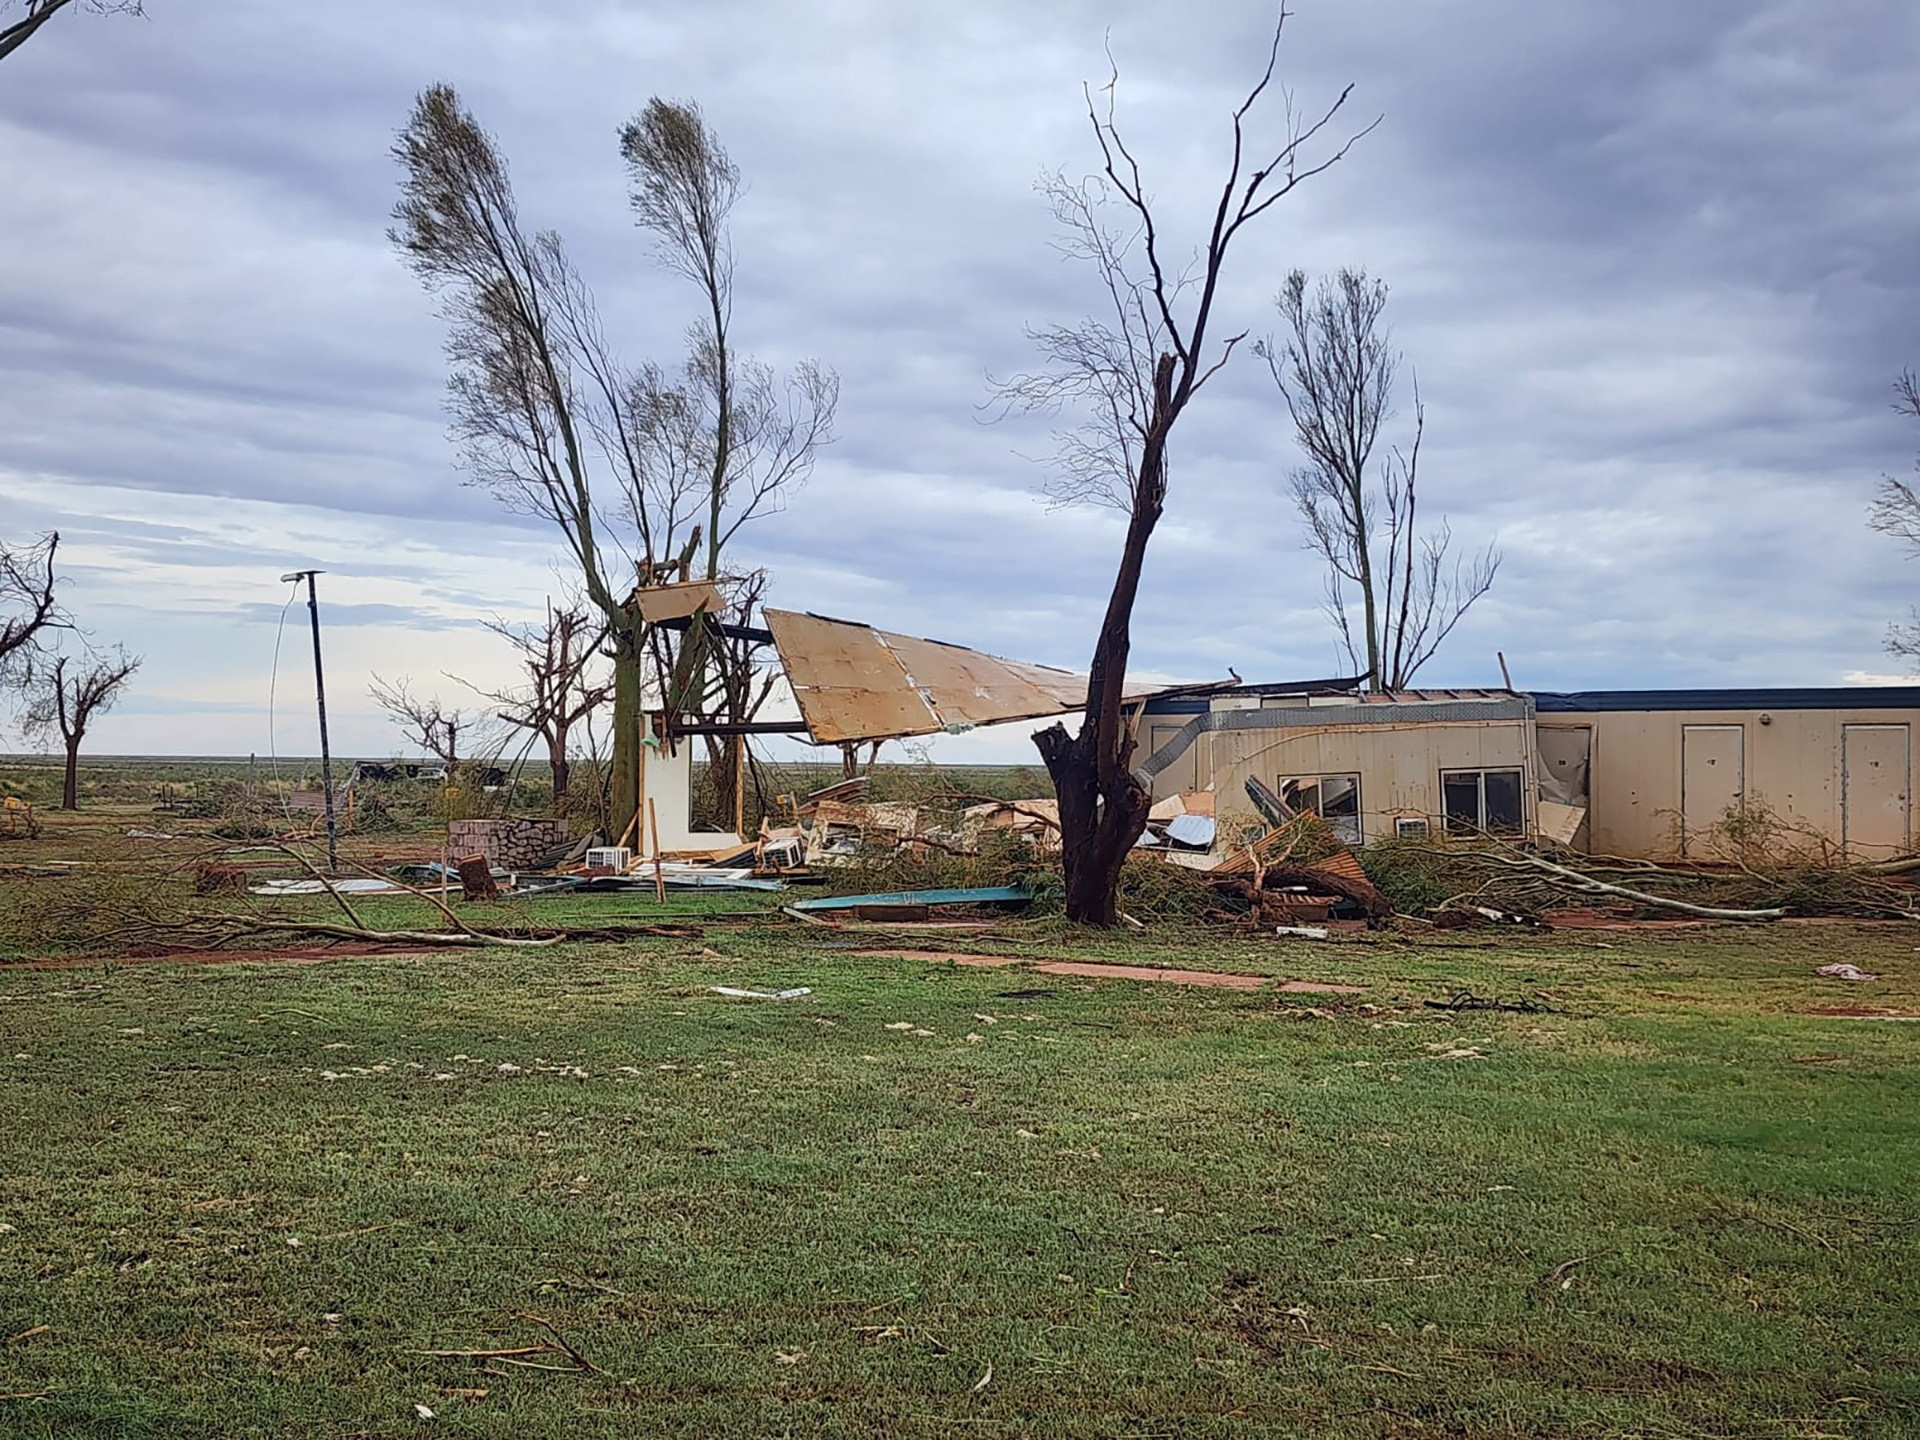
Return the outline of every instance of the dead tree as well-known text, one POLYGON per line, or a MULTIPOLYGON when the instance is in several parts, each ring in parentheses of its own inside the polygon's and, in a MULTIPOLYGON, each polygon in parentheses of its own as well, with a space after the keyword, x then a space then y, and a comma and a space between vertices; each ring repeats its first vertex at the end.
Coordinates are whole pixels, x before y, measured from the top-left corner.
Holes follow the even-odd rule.
MULTIPOLYGON (((1884 476, 1870 515, 1870 526, 1900 541, 1911 556, 1920 556, 1920 494, 1913 485, 1890 476, 1884 476)), ((1910 622, 1890 624, 1885 641, 1888 652, 1907 661, 1920 661, 1920 610, 1914 610, 1910 622)), ((1920 420, 1920 376, 1908 369, 1895 384, 1896 411, 1920 420)), ((1920 461, 1916 461, 1916 470, 1920 472, 1920 461)))
POLYGON ((570 783, 572 734, 589 715, 609 702, 614 691, 611 681, 589 677, 589 670, 596 660, 604 627, 590 620, 584 609, 574 606, 556 611, 549 600, 544 624, 517 626, 495 619, 487 627, 512 645, 525 683, 513 689, 484 693, 500 707, 496 718, 511 728, 529 731, 545 743, 550 765, 555 811, 564 811, 570 783))
POLYGON ((1425 415, 1415 381, 1413 429, 1407 448, 1390 447, 1375 472, 1374 457, 1382 428, 1391 417, 1393 390, 1400 361, 1383 318, 1389 287, 1360 269, 1347 268, 1310 290, 1304 272, 1293 270, 1276 302, 1286 326, 1284 336, 1257 345, 1288 408, 1307 464, 1292 475, 1293 496, 1308 529, 1308 543, 1327 564, 1327 608, 1351 666, 1365 666, 1370 689, 1404 689, 1471 606, 1492 587, 1501 560, 1492 546, 1468 563, 1447 563, 1453 535, 1446 520, 1422 533, 1417 522, 1417 478, 1425 415), (1346 586, 1358 591, 1361 634, 1356 642, 1346 586))
POLYGON ((55 531, 30 546, 10 547, 0 542, 0 682, 24 679, 26 664, 48 630, 64 627, 68 623, 57 605, 55 559, 60 537, 55 531))
MULTIPOLYGON (((12 5, 0 4, 0 61, 22 46, 56 15, 74 5, 77 0, 26 0, 24 14, 8 22, 4 17, 12 5)), ((140 0, 85 0, 78 8, 98 14, 144 15, 144 7, 140 0)))
POLYGON ((31 734, 58 736, 64 748, 65 759, 61 809, 78 809, 78 752, 94 719, 111 708, 142 663, 141 657, 128 654, 122 646, 112 652, 80 663, 64 653, 38 659, 33 668, 30 703, 23 717, 23 727, 31 734))
MULTIPOLYGON (((831 442, 838 395, 838 376, 813 361, 802 361, 784 381, 768 366, 736 351, 731 337, 734 268, 729 220, 741 186, 739 172, 696 104, 654 98, 621 130, 621 150, 629 168, 631 205, 641 227, 653 235, 660 264, 694 284, 701 310, 690 331, 690 353, 674 373, 648 366, 646 382, 657 465, 703 490, 704 578, 722 582, 723 555, 742 526, 780 508, 786 495, 807 478, 819 448, 831 442)), ((660 671, 665 707, 739 725, 752 719, 765 692, 747 661, 701 615, 695 616, 671 666, 660 671)), ((710 771, 722 815, 735 812, 740 736, 708 737, 710 771)), ((748 626, 765 574, 730 582, 727 620, 748 626)))
POLYGON ((369 687, 369 695, 411 742, 445 766, 449 783, 456 782, 463 753, 462 736, 470 741, 474 723, 463 711, 447 708, 438 697, 419 697, 412 692, 410 677, 403 676, 391 684, 375 674, 369 687))
POLYGON ((1128 523, 1119 566, 1093 653, 1083 720, 1076 734, 1057 723, 1034 736, 1058 795, 1068 918, 1101 927, 1114 925, 1120 869, 1145 827, 1150 791, 1129 769, 1134 742, 1123 699, 1133 609, 1148 543, 1166 500, 1169 440, 1176 423, 1203 386, 1226 364, 1244 331, 1211 345, 1209 333, 1227 255, 1238 234, 1299 184, 1342 159, 1360 135, 1352 135, 1316 160, 1306 153, 1342 110, 1351 85, 1315 120, 1288 115, 1284 136, 1250 160, 1244 121, 1271 85, 1287 14, 1283 9, 1275 25, 1264 71, 1233 113, 1231 156, 1202 246, 1188 266, 1170 248, 1137 162, 1114 122, 1117 73, 1108 80, 1104 113, 1087 90, 1088 117, 1102 158, 1101 172, 1077 184, 1057 175, 1044 187, 1067 233, 1063 251, 1095 266, 1110 312, 1077 325, 1033 332, 1047 365, 999 386, 1001 404, 1012 409, 1052 410, 1070 403, 1084 407, 1086 419, 1060 436, 1058 498, 1107 500, 1126 509, 1128 523), (1111 205, 1124 217, 1124 229, 1111 228, 1104 216, 1111 205))

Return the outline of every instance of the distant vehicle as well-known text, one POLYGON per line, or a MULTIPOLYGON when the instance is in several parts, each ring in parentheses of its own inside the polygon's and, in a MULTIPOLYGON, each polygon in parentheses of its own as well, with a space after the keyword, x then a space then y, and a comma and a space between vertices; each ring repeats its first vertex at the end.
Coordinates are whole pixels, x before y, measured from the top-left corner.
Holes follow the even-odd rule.
MULTIPOLYGON (((357 763, 348 778, 348 784, 417 781, 447 782, 448 777, 446 766, 438 762, 362 762, 357 763)), ((485 789, 497 789, 509 784, 508 772, 499 766, 469 767, 462 771, 464 779, 485 789)))
POLYGON ((446 765, 436 762, 362 762, 356 764, 348 779, 349 784, 360 782, 425 781, 445 781, 447 777, 446 765))

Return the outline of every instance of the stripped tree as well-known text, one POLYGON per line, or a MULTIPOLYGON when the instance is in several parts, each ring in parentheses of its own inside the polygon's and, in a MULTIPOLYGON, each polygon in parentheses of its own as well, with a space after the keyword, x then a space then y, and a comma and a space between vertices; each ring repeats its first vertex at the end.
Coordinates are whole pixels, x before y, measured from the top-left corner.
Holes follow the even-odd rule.
POLYGON ((449 784, 456 783, 465 745, 470 748, 474 722, 464 711, 449 708, 436 696, 420 696, 413 692, 410 677, 402 676, 391 684, 376 674, 372 677, 369 692, 371 697, 410 742, 440 761, 445 768, 449 784))
MULTIPOLYGON (((786 379, 737 349, 732 336, 734 270, 729 220, 741 186, 740 173, 695 103, 654 98, 621 130, 621 150, 629 168, 631 205, 640 226, 653 234, 658 261, 696 287, 701 311, 688 331, 689 353, 676 372, 648 369, 650 405, 670 421, 654 439, 671 451, 660 459, 668 469, 698 481, 693 493, 703 502, 704 556, 682 565, 679 578, 692 578, 693 569, 727 589, 727 612, 715 619, 750 626, 766 575, 726 577, 722 557, 743 525, 780 509, 786 495, 809 475, 818 447, 830 442, 838 395, 838 377, 813 361, 802 361, 786 379)), ((728 642, 704 612, 695 616, 666 676, 665 707, 740 725, 752 719, 771 688, 768 677, 755 675, 750 647, 728 642)), ((722 817, 734 813, 741 736, 707 736, 709 768, 722 817)))
POLYGON ((27 674, 27 662, 35 652, 47 631, 67 626, 56 599, 55 559, 59 541, 58 533, 49 533, 36 543, 23 546, 0 545, 0 682, 22 682, 27 674))
POLYGON ((437 84, 422 93, 393 150, 405 174, 390 237, 438 302, 448 328, 449 412, 469 482, 489 489, 510 508, 545 518, 557 527, 580 574, 587 601, 605 625, 615 694, 610 823, 625 828, 635 812, 645 626, 627 602, 639 572, 655 560, 674 526, 659 513, 656 477, 644 467, 645 398, 639 377, 618 365, 605 341, 593 300, 553 231, 529 232, 522 222, 504 158, 451 87, 437 84))
POLYGON ((1412 432, 1406 447, 1389 446, 1376 471, 1374 459, 1382 428, 1392 416, 1392 397, 1400 361, 1383 318, 1389 287, 1360 269, 1347 268, 1309 290, 1305 273, 1293 270, 1276 302, 1286 327, 1283 336, 1257 345, 1288 408, 1307 464, 1292 474, 1292 494, 1307 527, 1308 543, 1327 565, 1327 608, 1350 665, 1365 668, 1371 690, 1405 688, 1472 605, 1492 587, 1502 557, 1492 545, 1469 562, 1447 563, 1453 535, 1446 519, 1423 531, 1417 522, 1417 479, 1425 416, 1415 381, 1412 432), (1360 633, 1356 640, 1348 587, 1357 591, 1360 633))
MULTIPOLYGON (((569 261, 559 235, 524 226, 500 149, 447 85, 423 91, 393 150, 404 172, 391 238, 438 302, 448 326, 451 425, 470 479, 513 508, 545 518, 557 526, 580 573, 586 602, 604 624, 614 692, 609 823, 617 834, 634 822, 643 708, 650 683, 656 697, 698 711, 711 687, 688 673, 677 636, 648 626, 632 602, 634 588, 692 576, 696 564, 717 577, 720 553, 742 524, 777 507, 779 490, 802 477, 831 417, 832 377, 812 370, 811 392, 827 403, 809 407, 805 375, 798 400, 734 362, 722 413, 728 417, 726 444, 716 448, 714 354, 696 338, 693 357, 679 370, 621 364, 606 339, 592 295, 569 261)), ((723 266, 725 205, 719 205, 715 275, 723 277, 721 314, 730 314, 730 263, 723 266)))
POLYGON ((571 776, 572 736, 593 712, 612 700, 612 682, 592 673, 604 628, 577 605, 557 610, 549 600, 543 625, 515 625, 499 620, 488 622, 488 628, 512 645, 524 683, 508 689, 483 693, 500 707, 496 718, 512 729, 525 730, 543 742, 547 748, 556 813, 565 811, 571 776))
MULTIPOLYGON (((1884 476, 1870 515, 1872 528, 1901 541, 1911 556, 1920 556, 1920 493, 1913 485, 1890 476, 1884 476)), ((1914 610, 1910 622, 1890 624, 1884 641, 1888 652, 1910 662, 1920 661, 1920 610, 1914 610)), ((1920 421, 1920 378, 1912 369, 1903 372, 1895 386, 1895 410, 1920 421)), ((1920 461, 1916 461, 1916 470, 1920 472, 1920 461)))
POLYGON ((11 20, 7 18, 13 6, 0 3, 0 59, 4 59, 25 44, 58 14, 71 8, 102 14, 143 15, 144 7, 140 0, 85 0, 82 4, 75 0, 26 0, 24 12, 11 20))
POLYGON ((108 655, 96 655, 82 661, 63 653, 37 658, 32 668, 29 703, 22 720, 27 733, 59 738, 65 755, 61 809, 78 809, 78 755, 92 721, 111 708, 142 663, 141 657, 128 654, 121 646, 108 655))
POLYGON ((1215 343, 1209 336, 1228 252, 1241 232, 1300 184, 1343 158, 1359 135, 1350 136, 1316 158, 1308 152, 1346 104, 1351 85, 1316 119, 1297 118, 1288 105, 1282 135, 1249 160, 1244 124, 1272 82, 1287 14, 1283 9, 1275 23, 1265 69, 1231 116, 1231 154, 1202 245, 1189 265, 1172 251, 1137 161, 1114 121, 1117 72, 1108 80, 1104 109, 1086 92, 1088 116, 1102 160, 1099 172, 1077 183, 1057 174, 1043 186, 1066 233, 1064 252, 1095 267, 1108 312, 1075 325, 1031 332, 1047 361, 1039 371, 1014 377, 999 387, 1000 401, 1011 409, 1083 408, 1083 422, 1059 436, 1057 498, 1112 502, 1129 517, 1119 564, 1092 657, 1084 716, 1076 734, 1057 723, 1034 736, 1058 795, 1068 918, 1100 926, 1114 925, 1120 869, 1145 827, 1151 793, 1129 768, 1134 740, 1122 701, 1130 646, 1130 622, 1149 540, 1162 512, 1168 484, 1168 446, 1174 427, 1200 390, 1226 364, 1245 331, 1215 343))

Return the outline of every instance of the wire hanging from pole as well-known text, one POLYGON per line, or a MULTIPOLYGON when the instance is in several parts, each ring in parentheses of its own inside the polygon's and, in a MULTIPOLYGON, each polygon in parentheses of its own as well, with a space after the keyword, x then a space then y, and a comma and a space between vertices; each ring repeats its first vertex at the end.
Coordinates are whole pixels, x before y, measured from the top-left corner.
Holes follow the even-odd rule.
POLYGON ((291 807, 285 791, 281 788, 277 759, 277 747, 274 730, 278 667, 286 615, 298 597, 298 582, 296 578, 280 614, 276 635, 270 679, 268 706, 268 732, 270 764, 276 791, 282 804, 285 817, 290 825, 294 822, 291 807))

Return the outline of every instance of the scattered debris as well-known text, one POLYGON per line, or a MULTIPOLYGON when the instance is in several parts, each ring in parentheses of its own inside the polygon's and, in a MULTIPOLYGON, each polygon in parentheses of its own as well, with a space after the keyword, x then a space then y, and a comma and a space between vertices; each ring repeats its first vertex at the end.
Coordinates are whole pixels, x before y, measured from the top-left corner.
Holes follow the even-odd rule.
POLYGON ((462 898, 468 901, 490 901, 499 898, 500 889, 493 876, 489 860, 485 854, 477 853, 459 857, 454 864, 462 885, 462 898))
POLYGON ((1818 967, 1815 972, 1818 975, 1852 981, 1867 981, 1879 978, 1877 974, 1864 971, 1849 963, 1836 963, 1818 967))
POLYGON ((813 993, 810 987, 797 987, 775 992, 770 992, 718 985, 713 985, 708 987, 711 992, 729 997, 778 1000, 792 1000, 806 997, 813 993))
POLYGON ((1422 1003, 1428 1008, 1452 1012, 1475 1011, 1496 1011, 1531 1015, 1560 1013, 1548 1005, 1526 999, 1510 1001, 1478 996, 1469 991, 1461 991, 1446 1001, 1428 1000, 1422 1003))
POLYGON ((310 878, 268 880, 247 888, 250 894, 271 897, 288 897, 327 894, 392 894, 405 893, 406 887, 396 882, 371 878, 310 878))
MULTIPOLYGON (((797 902, 784 908, 789 912, 812 913, 847 910, 858 912, 868 908, 884 907, 922 911, 933 906, 1025 904, 1033 898, 1029 891, 1017 885, 940 889, 873 894, 819 897, 797 902)), ((914 918, 900 915, 884 915, 876 918, 914 918)))

